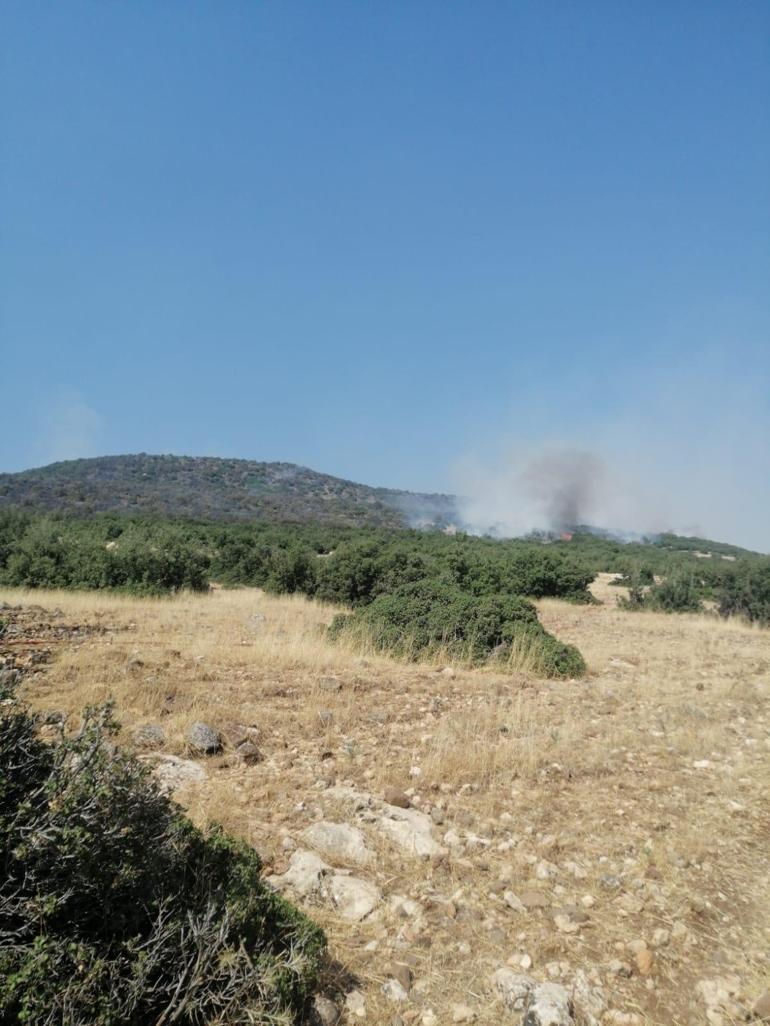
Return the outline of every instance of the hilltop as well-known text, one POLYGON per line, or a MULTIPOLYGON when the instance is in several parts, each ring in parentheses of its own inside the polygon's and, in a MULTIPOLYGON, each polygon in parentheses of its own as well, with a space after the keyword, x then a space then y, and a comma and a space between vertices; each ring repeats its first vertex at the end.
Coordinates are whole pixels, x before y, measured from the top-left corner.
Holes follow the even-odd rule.
POLYGON ((111 513, 223 520, 256 520, 323 523, 344 526, 376 526, 396 528, 420 523, 439 526, 453 519, 456 501, 449 495, 423 494, 359 484, 289 463, 224 458, 137 454, 64 461, 17 473, 0 474, 0 507, 16 507, 81 515, 111 513))

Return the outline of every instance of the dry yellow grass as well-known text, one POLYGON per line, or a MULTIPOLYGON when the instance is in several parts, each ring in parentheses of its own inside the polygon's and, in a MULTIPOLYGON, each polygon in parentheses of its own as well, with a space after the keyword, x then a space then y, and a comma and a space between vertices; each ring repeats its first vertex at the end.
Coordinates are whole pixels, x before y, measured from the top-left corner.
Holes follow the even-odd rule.
POLYGON ((465 847, 440 863, 416 862, 369 834, 377 859, 372 873, 385 894, 413 896, 423 910, 420 921, 398 920, 386 910, 359 924, 342 923, 327 907, 314 910, 329 932, 333 955, 362 982, 371 1023, 388 1023, 394 1012, 379 992, 390 958, 409 956, 417 983, 403 1020, 419 1023, 428 1008, 446 1023, 456 1002, 471 1003, 481 1024, 502 1021, 486 982, 489 972, 520 952, 533 959, 532 974, 545 979, 550 963, 597 972, 611 1007, 639 1014, 639 1022, 661 1026, 705 1024, 705 1007, 694 991, 697 980, 735 973, 748 997, 770 983, 770 870, 768 866, 770 770, 770 632, 712 618, 624 612, 611 604, 619 589, 597 582, 606 606, 578 607, 550 600, 538 603, 544 625, 562 639, 579 645, 590 671, 582 682, 542 681, 521 669, 511 673, 393 662, 381 656, 327 644, 320 629, 337 610, 298 598, 275 598, 247 589, 153 601, 94 594, 0 591, 0 600, 62 611, 56 622, 102 628, 58 646, 54 661, 27 681, 33 705, 76 713, 83 705, 115 696, 127 743, 134 725, 158 721, 168 734, 167 751, 184 754, 186 729, 197 718, 222 728, 234 723, 258 725, 266 761, 250 768, 210 759, 208 780, 179 795, 199 824, 217 820, 255 844, 275 869, 286 865, 283 837, 294 837, 319 815, 342 820, 347 814, 326 791, 331 782, 378 794, 386 784, 413 789, 415 805, 445 810, 438 836, 451 827, 462 835, 465 847), (509 889, 539 888, 553 904, 571 905, 591 897, 589 925, 572 934, 558 931, 550 914, 516 915, 501 901, 500 877, 509 889), (678 936, 656 951, 652 974, 618 977, 606 970, 613 957, 633 964, 628 944, 641 938, 650 942, 656 928, 678 936))

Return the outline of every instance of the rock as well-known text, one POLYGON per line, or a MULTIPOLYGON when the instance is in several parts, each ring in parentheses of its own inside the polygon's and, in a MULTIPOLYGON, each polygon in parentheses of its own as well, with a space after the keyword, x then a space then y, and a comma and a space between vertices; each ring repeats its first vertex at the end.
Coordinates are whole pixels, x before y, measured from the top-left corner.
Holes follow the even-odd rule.
POLYGON ((348 1015, 361 1019, 366 1019, 366 1010, 365 999, 363 993, 357 989, 349 992, 346 997, 345 1002, 345 1007, 348 1015))
POLYGON ((546 982, 537 985, 531 993, 522 1022, 522 1026, 573 1026, 572 1007, 569 992, 559 984, 551 982, 546 982))
POLYGON ((513 891, 508 890, 503 893, 503 899, 508 906, 515 912, 526 912, 527 908, 521 900, 516 895, 513 891))
POLYGON ((574 976, 571 993, 574 1012, 586 1026, 599 1026, 606 1007, 606 1001, 604 992, 601 986, 591 984, 584 970, 577 969, 574 976))
POLYGON ((187 739, 189 748, 195 752, 208 755, 218 753, 222 747, 221 739, 219 733, 212 727, 202 722, 196 721, 189 729, 187 733, 187 739))
POLYGON ((205 769, 196 762, 171 755, 145 756, 143 760, 148 759, 157 760, 153 768, 153 773, 159 782, 161 790, 168 794, 184 786, 202 782, 207 776, 205 769))
POLYGON ((347 824, 323 821, 309 825, 301 835, 307 843, 331 859, 362 865, 371 860, 371 853, 367 848, 363 834, 358 829, 347 824))
POLYGON ((665 946, 668 944, 670 937, 669 931, 663 928, 656 928, 653 933, 652 938, 652 943, 655 948, 660 948, 665 946))
POLYGON ((313 1002, 312 1017, 311 1021, 314 1026, 336 1026, 340 1018, 340 1011, 335 1003, 323 995, 316 995, 313 1002))
POLYGON ((429 816, 415 809, 401 809, 389 806, 388 814, 380 819, 378 824, 381 831, 401 848, 421 858, 429 858, 446 852, 432 837, 432 822, 429 816))
POLYGON ((607 965, 607 970, 610 974, 625 977, 630 977, 632 974, 632 969, 630 965, 618 959, 612 959, 607 965))
POLYGON ((528 976, 515 972, 508 968, 501 968, 494 973, 492 979, 494 987, 508 1009, 512 1011, 525 1011, 531 993, 536 985, 535 980, 528 976))
POLYGON ((248 765, 254 765, 264 760, 264 756, 256 744, 250 741, 244 741, 237 746, 235 753, 242 761, 248 765))
POLYGON ((288 885, 298 896, 306 898, 315 897, 321 894, 323 878, 330 873, 330 867, 317 856, 311 852, 300 850, 291 855, 287 871, 281 876, 268 877, 268 881, 281 888, 288 885))
POLYGON ((430 811, 430 816, 433 823, 439 826, 443 824, 445 820, 445 811, 437 806, 433 806, 430 811))
POLYGON ((391 786, 387 786, 384 791, 383 798, 387 804, 405 809, 411 807, 411 799, 401 790, 391 786))
POLYGON ((341 917, 351 922, 356 922, 366 917, 376 906, 381 898, 381 892, 376 886, 366 881, 353 877, 336 874, 330 879, 329 892, 336 908, 341 917))
POLYGON ((541 892, 533 889, 526 889, 519 896, 521 902, 527 910, 541 909, 550 907, 551 902, 547 896, 541 892))
POLYGON ((652 970, 653 964, 653 954, 649 949, 644 948, 636 952, 635 957, 635 964, 640 975, 649 975, 652 970))
POLYGON ((751 1011, 752 1017, 761 1022, 770 1021, 770 990, 767 990, 758 997, 752 1006, 751 1011))
POLYGON ((408 1001, 408 994, 400 982, 393 978, 388 978, 382 986, 382 992, 386 999, 394 1003, 402 1003, 408 1001))
POLYGON ((470 1023, 476 1020, 476 1013, 471 1007, 465 1004, 457 1004, 452 1006, 452 1023, 470 1023))
POLYGON ((404 988, 407 993, 411 990, 412 982, 412 972, 409 966, 403 963, 397 962, 393 962, 388 968, 389 975, 396 979, 404 988))
POLYGON ((332 676, 326 676, 320 678, 318 682, 318 687, 322 690, 329 692, 337 692, 341 691, 343 686, 342 682, 339 678, 332 676))
POLYGON ((154 748, 162 747, 166 740, 165 731, 159 725, 153 724, 145 724, 136 727, 132 733, 132 741, 137 747, 154 748))

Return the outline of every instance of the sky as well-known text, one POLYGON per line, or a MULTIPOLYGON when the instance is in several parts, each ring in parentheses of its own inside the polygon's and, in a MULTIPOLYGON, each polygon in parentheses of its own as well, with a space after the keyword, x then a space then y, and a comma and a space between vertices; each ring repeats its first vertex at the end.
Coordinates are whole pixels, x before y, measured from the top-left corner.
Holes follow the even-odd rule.
POLYGON ((523 503, 518 469, 550 453, 579 452, 601 463, 603 485, 586 510, 597 521, 636 531, 672 527, 770 551, 770 6, 764 0, 611 2, 447 2, 103 0, 0 0, 0 472, 76 457, 139 451, 291 461, 366 483, 469 494, 482 518, 515 519, 523 503))

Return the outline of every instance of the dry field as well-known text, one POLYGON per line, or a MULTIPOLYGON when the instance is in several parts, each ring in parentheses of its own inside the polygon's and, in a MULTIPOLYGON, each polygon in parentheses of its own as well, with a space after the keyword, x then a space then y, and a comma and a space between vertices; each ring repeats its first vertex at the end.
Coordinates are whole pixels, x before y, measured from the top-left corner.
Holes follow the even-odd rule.
POLYGON ((521 1014, 508 1009, 489 978, 503 966, 575 990, 576 1023, 668 1025, 738 1023, 770 981, 770 633, 713 618, 622 612, 604 578, 595 586, 605 605, 582 608, 550 600, 540 603, 541 620, 559 637, 578 645, 590 666, 587 680, 560 682, 434 665, 407 665, 326 645, 319 629, 336 611, 298 598, 273 598, 248 589, 152 601, 94 594, 0 591, 0 601, 40 608, 20 614, 33 631, 49 629, 52 658, 26 676, 26 697, 36 709, 65 709, 75 723, 81 706, 115 696, 126 745, 136 725, 158 723, 167 735, 162 752, 187 758, 186 730, 199 719, 228 734, 237 724, 256 727, 263 761, 247 766, 228 753, 199 760, 206 778, 178 789, 176 796, 199 825, 216 820, 257 846, 271 875, 283 874, 297 851, 311 848, 302 831, 320 820, 357 826, 365 840, 364 856, 319 853, 329 865, 375 884, 380 901, 361 921, 345 920, 329 898, 299 899, 326 928, 334 961, 326 984, 340 1005, 354 987, 364 996, 344 1011, 344 1022, 423 1024, 520 1022, 521 1014), (381 826, 385 787, 406 790, 413 808, 429 814, 433 840, 444 850, 425 859, 401 847, 381 826), (409 996, 387 981, 398 978, 409 996))

